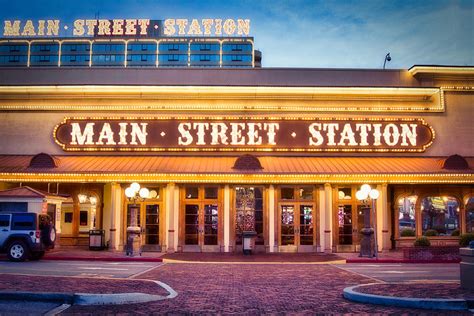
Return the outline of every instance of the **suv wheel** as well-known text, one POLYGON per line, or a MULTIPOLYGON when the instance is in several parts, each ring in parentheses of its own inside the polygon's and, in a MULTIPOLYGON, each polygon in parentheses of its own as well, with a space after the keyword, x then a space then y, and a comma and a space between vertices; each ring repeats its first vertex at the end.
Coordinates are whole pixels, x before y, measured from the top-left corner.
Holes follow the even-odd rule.
POLYGON ((23 241, 17 240, 19 241, 14 241, 9 245, 7 254, 9 259, 12 261, 20 262, 21 261, 25 261, 29 256, 29 250, 25 243, 23 241))
POLYGON ((54 246, 54 244, 56 240, 56 231, 55 227, 51 225, 46 225, 42 230, 42 239, 44 244, 48 246, 54 246))

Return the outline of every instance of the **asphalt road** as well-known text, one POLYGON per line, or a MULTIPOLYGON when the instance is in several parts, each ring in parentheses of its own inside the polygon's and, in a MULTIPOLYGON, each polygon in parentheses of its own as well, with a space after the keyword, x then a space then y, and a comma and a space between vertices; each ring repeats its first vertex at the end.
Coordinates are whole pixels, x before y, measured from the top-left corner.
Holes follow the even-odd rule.
POLYGON ((459 281, 460 275, 460 271, 459 264, 370 264, 352 263, 354 264, 335 265, 339 268, 379 280, 387 282, 395 282, 418 281, 426 280, 433 281, 437 280, 448 281, 459 281))
POLYGON ((0 273, 38 275, 43 276, 47 275, 62 276, 78 276, 97 277, 120 278, 128 278, 139 274, 162 265, 162 263, 138 262, 109 262, 93 261, 89 262, 85 261, 55 261, 42 260, 38 261, 16 262, 0 261, 0 273))
POLYGON ((44 315, 50 312, 54 315, 54 310, 61 305, 57 303, 41 302, 24 301, 4 300, 0 300, 0 315, 10 315, 8 316, 17 315, 21 316, 30 315, 44 315))

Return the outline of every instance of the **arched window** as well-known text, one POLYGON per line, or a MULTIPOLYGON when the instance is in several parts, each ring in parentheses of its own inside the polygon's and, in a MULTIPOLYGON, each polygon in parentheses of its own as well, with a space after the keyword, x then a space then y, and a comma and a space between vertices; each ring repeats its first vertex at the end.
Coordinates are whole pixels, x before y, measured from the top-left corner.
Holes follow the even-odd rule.
POLYGON ((465 204, 466 214, 466 232, 470 233, 474 233, 474 197, 470 197, 467 201, 466 206, 465 204))
POLYGON ((423 199, 421 203, 422 219, 422 231, 424 235, 427 235, 451 236, 455 230, 459 233, 459 203, 454 197, 442 196, 437 196, 433 197, 427 197, 423 199))
POLYGON ((399 235, 401 237, 406 237, 415 236, 416 219, 415 218, 415 207, 417 196, 406 196, 408 197, 403 197, 398 200, 398 213, 399 235))

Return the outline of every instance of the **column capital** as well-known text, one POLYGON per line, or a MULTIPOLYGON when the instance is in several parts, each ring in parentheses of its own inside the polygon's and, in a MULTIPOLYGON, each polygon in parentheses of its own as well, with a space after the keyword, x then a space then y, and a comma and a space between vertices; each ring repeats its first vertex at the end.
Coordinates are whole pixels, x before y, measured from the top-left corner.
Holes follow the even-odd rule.
POLYGON ((324 183, 325 190, 328 186, 330 189, 332 187, 330 183, 324 183))

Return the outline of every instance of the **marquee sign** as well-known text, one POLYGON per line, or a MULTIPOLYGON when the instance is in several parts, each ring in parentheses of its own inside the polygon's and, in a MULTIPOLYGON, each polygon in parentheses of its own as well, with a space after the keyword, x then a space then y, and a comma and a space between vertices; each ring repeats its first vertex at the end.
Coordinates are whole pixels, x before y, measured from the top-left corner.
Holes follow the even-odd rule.
POLYGON ((93 36, 141 36, 146 37, 157 33, 162 36, 248 36, 250 31, 250 19, 217 19, 168 19, 164 20, 136 19, 77 19, 70 25, 66 24, 62 25, 60 20, 28 20, 24 21, 18 20, 5 20, 3 24, 3 37, 30 37, 59 36, 61 29, 67 30, 72 28, 72 35, 76 37, 93 36))
POLYGON ((207 118, 185 117, 113 118, 66 118, 54 128, 53 135, 56 142, 66 151, 156 151, 160 152, 199 151, 243 151, 250 152, 264 151, 287 152, 422 152, 431 145, 434 138, 433 128, 420 119, 334 118, 267 118, 245 117, 213 117, 207 118))

